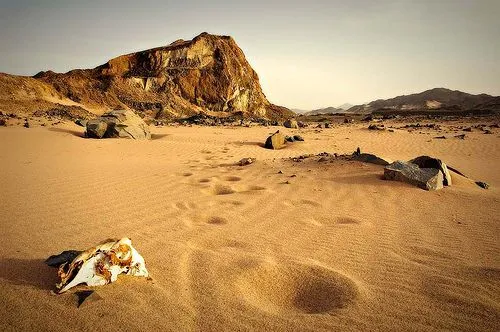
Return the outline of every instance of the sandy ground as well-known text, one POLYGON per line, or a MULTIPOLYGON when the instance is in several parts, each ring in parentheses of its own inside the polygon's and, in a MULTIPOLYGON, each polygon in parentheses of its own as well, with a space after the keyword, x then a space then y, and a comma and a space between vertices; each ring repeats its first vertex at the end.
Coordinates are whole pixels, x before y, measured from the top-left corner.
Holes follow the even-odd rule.
POLYGON ((359 330, 427 330, 500 331, 500 134, 467 133, 467 139, 435 140, 432 134, 369 131, 356 125, 325 129, 281 130, 287 133, 299 133, 306 139, 280 151, 265 150, 260 144, 275 128, 153 127, 154 140, 146 142, 127 140, 90 140, 79 137, 84 129, 69 124, 56 127, 0 128, 0 219, 2 234, 0 245, 0 330, 101 331, 134 330, 191 331, 280 330, 284 331, 359 330), (154 280, 121 276, 116 283, 101 287, 78 309, 75 294, 50 295, 56 281, 56 271, 44 265, 44 258, 67 249, 86 249, 104 239, 128 236, 143 256, 154 280), (406 160, 424 153, 438 157, 474 179, 488 182, 492 187, 485 191, 463 177, 454 176, 454 186, 430 193, 402 183, 383 181, 383 167, 355 162, 319 163, 311 158, 299 163, 283 158, 318 152, 352 153, 357 147, 394 160, 406 160), (257 163, 242 168, 232 164, 244 157, 257 157, 257 163))

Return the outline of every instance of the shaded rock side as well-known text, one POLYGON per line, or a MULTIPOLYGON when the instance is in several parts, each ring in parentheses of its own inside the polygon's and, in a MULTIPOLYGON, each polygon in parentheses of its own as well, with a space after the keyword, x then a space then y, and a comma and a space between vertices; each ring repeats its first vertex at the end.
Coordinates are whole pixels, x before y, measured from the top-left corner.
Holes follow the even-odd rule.
POLYGON ((284 135, 278 131, 268 137, 265 143, 265 148, 270 149, 279 149, 284 148, 286 143, 286 139, 284 135))
POLYGON ((130 110, 115 110, 105 114, 100 117, 88 121, 86 125, 86 136, 90 138, 120 138, 143 139, 150 139, 151 137, 149 127, 140 117, 130 110))
POLYGON ((452 181, 451 176, 445 163, 439 159, 427 156, 423 155, 425 156, 420 156, 409 161, 411 163, 415 164, 421 168, 434 168, 439 169, 443 176, 443 184, 446 186, 452 186, 452 181))
POLYGON ((298 122, 296 120, 292 119, 287 119, 289 120, 284 121, 283 126, 287 128, 298 129, 299 127, 298 122))
POLYGON ((384 179, 403 182, 416 186, 425 190, 437 190, 443 188, 443 174, 439 169, 433 168, 421 168, 417 165, 412 163, 401 161, 397 161, 384 167, 384 179))

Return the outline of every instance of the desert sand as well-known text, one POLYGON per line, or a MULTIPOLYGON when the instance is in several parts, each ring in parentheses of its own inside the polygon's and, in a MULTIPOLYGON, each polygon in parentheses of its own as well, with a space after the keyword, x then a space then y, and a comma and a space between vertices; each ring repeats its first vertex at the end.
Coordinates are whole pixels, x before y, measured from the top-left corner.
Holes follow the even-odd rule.
POLYGON ((467 133, 467 139, 433 139, 434 133, 368 131, 365 125, 354 124, 327 129, 289 129, 273 127, 153 127, 153 141, 82 139, 83 128, 67 123, 52 127, 0 127, 0 220, 2 231, 0 250, 0 330, 101 331, 133 330, 192 331, 242 331, 423 330, 500 331, 500 134, 467 133), (44 265, 45 258, 66 249, 86 249, 107 238, 129 237, 144 258, 153 280, 121 276, 116 283, 99 288, 79 309, 72 291, 62 295, 50 294, 57 280, 56 270, 44 265), (324 152, 351 153, 358 148, 394 160, 406 160, 424 154, 434 155, 474 179, 489 182, 490 190, 481 189, 469 179, 455 175, 452 186, 431 193, 403 183, 382 180, 383 166, 344 161, 319 162, 313 157, 297 163, 287 158, 324 152), (297 142, 282 150, 265 150, 261 145, 268 135, 276 130, 303 135, 305 142, 297 142), (244 157, 257 157, 256 163, 241 167, 234 164, 244 157))

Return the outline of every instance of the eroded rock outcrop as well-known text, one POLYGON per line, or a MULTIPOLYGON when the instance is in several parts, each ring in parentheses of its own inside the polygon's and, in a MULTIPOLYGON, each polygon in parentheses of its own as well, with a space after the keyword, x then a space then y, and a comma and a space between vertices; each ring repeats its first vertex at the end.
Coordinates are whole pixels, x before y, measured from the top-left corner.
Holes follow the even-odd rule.
POLYGON ((239 112, 244 116, 271 119, 285 119, 294 115, 288 109, 271 104, 263 93, 256 73, 247 61, 242 51, 230 36, 217 36, 203 33, 189 41, 179 40, 167 46, 129 54, 117 57, 98 67, 86 70, 74 70, 64 74, 58 74, 50 71, 37 74, 35 78, 54 87, 59 93, 77 103, 90 106, 108 107, 112 109, 128 108, 152 118, 175 118, 184 117, 199 113, 221 116, 239 112))

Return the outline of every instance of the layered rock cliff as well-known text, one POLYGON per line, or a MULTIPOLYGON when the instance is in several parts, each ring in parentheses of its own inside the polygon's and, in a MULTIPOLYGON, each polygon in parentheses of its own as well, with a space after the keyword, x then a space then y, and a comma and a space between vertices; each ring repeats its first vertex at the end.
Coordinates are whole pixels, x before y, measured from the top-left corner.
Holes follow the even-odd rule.
MULTIPOLYGON (((62 74, 51 72, 41 72, 34 77, 40 84, 56 91, 52 98, 63 99, 87 109, 105 111, 110 109, 129 108, 141 114, 155 119, 184 117, 200 113, 216 116, 226 116, 234 113, 247 117, 274 119, 283 119, 294 115, 289 109, 271 104, 266 98, 259 83, 259 78, 246 59, 242 51, 231 37, 211 35, 207 33, 203 33, 189 41, 179 40, 167 46, 129 54, 117 57, 94 69, 75 70, 62 74)), ((47 99, 42 96, 34 96, 40 100, 47 99)), ((24 85, 20 84, 19 89, 24 89, 24 85)))

